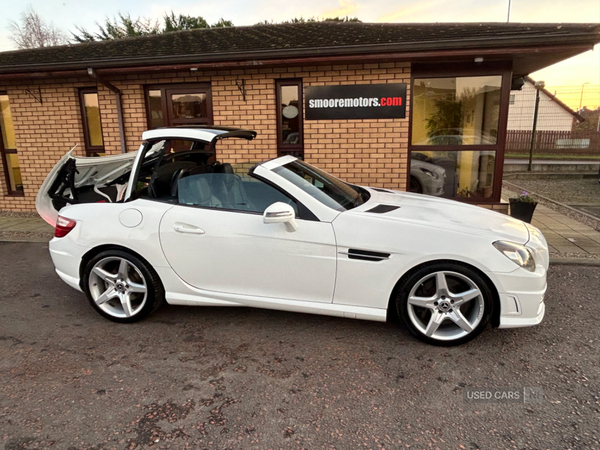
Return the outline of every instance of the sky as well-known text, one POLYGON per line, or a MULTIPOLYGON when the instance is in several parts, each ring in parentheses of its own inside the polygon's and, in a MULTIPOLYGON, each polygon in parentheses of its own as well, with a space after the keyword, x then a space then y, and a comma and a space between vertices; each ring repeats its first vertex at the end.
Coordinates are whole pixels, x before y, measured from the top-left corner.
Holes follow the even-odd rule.
MULTIPOLYGON (((160 1, 108 0, 89 2, 78 0, 32 0, 28 3, 9 0, 0 0, 3 13, 0 19, 0 52, 16 49, 9 37, 10 20, 18 21, 21 14, 29 5, 45 20, 65 31, 75 31, 75 25, 94 31, 96 22, 102 23, 106 17, 114 17, 120 12, 130 14, 133 19, 140 16, 160 19, 167 12, 204 17, 210 24, 222 18, 232 21, 236 26, 251 25, 267 20, 277 22, 297 17, 324 17, 345 16, 356 17, 365 22, 507 22, 509 0, 375 0, 304 0, 300 2, 277 0, 180 0, 160 1)), ((510 22, 585 23, 600 22, 600 0, 511 0, 510 22)), ((559 86, 580 86, 587 83, 584 94, 600 98, 600 89, 593 89, 592 85, 600 85, 600 44, 595 49, 532 74, 533 79, 545 81, 548 89, 552 91, 559 86)), ((591 99, 583 104, 598 103, 599 99, 591 99)))

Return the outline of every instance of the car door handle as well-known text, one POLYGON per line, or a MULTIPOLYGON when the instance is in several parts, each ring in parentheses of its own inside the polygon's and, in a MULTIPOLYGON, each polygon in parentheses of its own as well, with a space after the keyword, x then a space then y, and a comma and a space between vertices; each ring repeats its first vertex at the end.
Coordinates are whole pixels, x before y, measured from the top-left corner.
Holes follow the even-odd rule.
POLYGON ((198 227, 192 225, 181 223, 175 223, 174 226, 174 230, 177 232, 181 233, 196 234, 201 234, 199 235, 206 234, 204 230, 198 227))

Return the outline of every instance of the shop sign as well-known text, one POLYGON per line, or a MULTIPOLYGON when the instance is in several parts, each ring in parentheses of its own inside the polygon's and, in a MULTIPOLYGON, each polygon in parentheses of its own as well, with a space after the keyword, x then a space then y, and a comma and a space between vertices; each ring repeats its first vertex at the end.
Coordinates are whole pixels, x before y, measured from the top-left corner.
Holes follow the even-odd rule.
POLYGON ((326 86, 309 86, 305 88, 305 120, 334 119, 368 119, 391 118, 406 118, 406 97, 407 85, 403 83, 391 83, 387 84, 332 85, 326 86))

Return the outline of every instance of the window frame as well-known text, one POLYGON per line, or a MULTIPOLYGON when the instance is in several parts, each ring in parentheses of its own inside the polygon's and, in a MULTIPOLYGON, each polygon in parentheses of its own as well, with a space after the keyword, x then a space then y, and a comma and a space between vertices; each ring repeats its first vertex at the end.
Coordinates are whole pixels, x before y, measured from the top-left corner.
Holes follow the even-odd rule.
MULTIPOLYGON (((11 149, 5 148, 3 140, 1 136, 1 131, 2 125, 0 122, 0 155, 4 173, 7 190, 7 194, 4 196, 17 197, 24 197, 24 190, 12 190, 10 183, 10 177, 8 163, 8 159, 5 155, 12 154, 17 155, 18 159, 18 148, 11 149)), ((0 91, 0 95, 4 95, 8 96, 8 91, 0 91)), ((10 97, 9 100, 10 103, 10 97)))
POLYGON ((97 87, 89 86, 91 87, 83 87, 78 89, 81 118, 82 122, 85 146, 86 156, 95 156, 94 153, 105 153, 104 138, 100 109, 100 101, 97 87), (85 98, 85 94, 95 94, 98 98, 98 107, 100 118, 100 128, 103 144, 102 146, 95 146, 91 144, 89 129, 89 123, 86 111, 85 98))
POLYGON ((410 92, 413 93, 415 80, 422 78, 450 78, 488 76, 501 76, 500 104, 498 120, 498 134, 495 144, 453 145, 412 145, 413 115, 412 100, 410 111, 408 141, 408 167, 406 183, 406 190, 410 190, 410 178, 411 156, 413 152, 428 152, 491 151, 495 152, 496 157, 495 161, 492 197, 450 197, 450 199, 468 203, 499 203, 501 199, 502 179, 505 151, 510 92, 512 76, 512 63, 505 61, 493 61, 477 64, 463 64, 459 63, 451 64, 445 64, 442 71, 439 64, 416 64, 412 67, 410 92))
POLYGON ((294 78, 275 79, 276 106, 277 138, 277 155, 278 157, 290 154, 295 156, 299 151, 304 159, 304 140, 303 125, 304 117, 303 88, 302 79, 294 78), (284 144, 282 137, 282 128, 283 124, 282 118, 281 95, 281 87, 285 86, 297 86, 298 90, 298 107, 299 111, 298 115, 299 139, 297 144, 284 144))
POLYGON ((168 84, 156 84, 144 85, 144 101, 146 109, 146 117, 147 129, 157 129, 152 127, 151 118, 151 110, 149 98, 149 91, 157 90, 161 92, 161 108, 163 115, 163 123, 162 127, 169 127, 185 125, 202 125, 209 126, 214 124, 214 117, 212 101, 212 87, 210 82, 205 83, 190 83, 168 84), (191 91, 205 91, 207 107, 207 117, 204 119, 172 119, 172 101, 169 94, 177 94, 188 93, 191 91))

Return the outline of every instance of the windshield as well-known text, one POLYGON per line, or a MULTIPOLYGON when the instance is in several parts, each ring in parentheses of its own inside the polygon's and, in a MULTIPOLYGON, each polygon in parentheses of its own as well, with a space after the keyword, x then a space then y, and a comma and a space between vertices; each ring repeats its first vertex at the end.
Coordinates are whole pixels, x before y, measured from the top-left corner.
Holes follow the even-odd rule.
POLYGON ((276 168, 273 171, 298 187, 322 203, 331 208, 340 211, 348 210, 362 204, 368 199, 369 195, 366 191, 358 187, 350 185, 315 167, 301 161, 297 160, 276 168))

